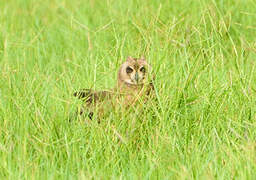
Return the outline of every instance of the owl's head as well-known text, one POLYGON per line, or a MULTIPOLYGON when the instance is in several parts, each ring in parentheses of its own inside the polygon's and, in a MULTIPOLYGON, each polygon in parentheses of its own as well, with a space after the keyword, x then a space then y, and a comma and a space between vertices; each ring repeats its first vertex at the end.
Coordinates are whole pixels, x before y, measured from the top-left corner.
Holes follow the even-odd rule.
POLYGON ((144 57, 138 58, 133 58, 129 56, 127 59, 121 66, 118 73, 118 77, 119 83, 121 83, 125 82, 126 84, 133 85, 143 85, 147 80, 148 73, 151 69, 150 65, 147 63, 144 57))

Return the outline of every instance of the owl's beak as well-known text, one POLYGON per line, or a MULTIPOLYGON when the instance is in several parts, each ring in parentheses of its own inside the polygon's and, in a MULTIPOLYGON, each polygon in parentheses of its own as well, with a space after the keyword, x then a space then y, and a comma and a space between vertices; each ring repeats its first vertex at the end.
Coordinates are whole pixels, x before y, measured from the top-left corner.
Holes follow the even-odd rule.
POLYGON ((137 71, 135 74, 135 79, 138 84, 139 78, 138 72, 137 71))

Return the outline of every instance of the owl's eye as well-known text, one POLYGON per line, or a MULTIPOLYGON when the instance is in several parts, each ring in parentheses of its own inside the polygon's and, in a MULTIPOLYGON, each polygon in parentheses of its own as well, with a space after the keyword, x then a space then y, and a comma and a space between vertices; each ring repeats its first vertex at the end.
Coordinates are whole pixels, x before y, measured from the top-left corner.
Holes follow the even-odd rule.
POLYGON ((127 67, 126 70, 127 73, 132 73, 133 71, 134 70, 130 67, 127 67))
POLYGON ((140 70, 141 72, 145 73, 146 72, 146 68, 145 67, 141 67, 140 70))

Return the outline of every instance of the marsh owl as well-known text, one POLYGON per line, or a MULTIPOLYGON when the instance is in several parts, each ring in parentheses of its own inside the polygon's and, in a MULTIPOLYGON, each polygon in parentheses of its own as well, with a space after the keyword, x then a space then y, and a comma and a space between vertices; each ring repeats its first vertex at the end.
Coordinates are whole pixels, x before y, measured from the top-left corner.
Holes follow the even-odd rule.
POLYGON ((153 82, 154 77, 150 77, 151 71, 151 66, 149 65, 144 57, 138 58, 134 58, 129 56, 119 69, 118 74, 118 78, 116 87, 111 90, 107 91, 108 90, 102 91, 95 91, 88 89, 83 89, 79 91, 74 93, 74 96, 84 100, 85 106, 79 110, 79 113, 82 114, 87 111, 91 120, 94 113, 96 107, 98 107, 98 113, 103 115, 106 108, 115 106, 120 105, 126 108, 128 108, 140 101, 140 103, 146 103, 148 99, 152 97, 154 89, 153 82))

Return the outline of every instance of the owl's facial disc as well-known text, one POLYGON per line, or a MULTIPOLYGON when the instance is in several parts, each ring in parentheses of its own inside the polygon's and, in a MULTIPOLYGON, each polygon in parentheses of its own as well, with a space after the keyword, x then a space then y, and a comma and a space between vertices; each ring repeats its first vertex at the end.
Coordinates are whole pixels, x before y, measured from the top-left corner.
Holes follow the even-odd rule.
POLYGON ((119 80, 118 83, 125 83, 133 85, 142 85, 146 83, 149 71, 150 73, 151 71, 151 66, 146 62, 145 58, 136 58, 128 57, 126 61, 121 65, 121 67, 118 72, 118 76, 119 80))
POLYGON ((134 65, 134 67, 127 66, 129 67, 126 68, 126 72, 129 78, 128 78, 125 80, 127 83, 136 85, 143 84, 144 82, 144 81, 146 74, 146 68, 143 66, 140 67, 139 65, 134 65))

